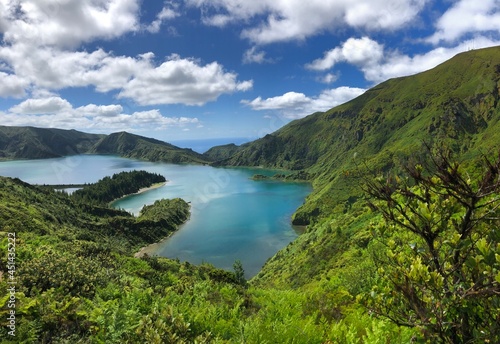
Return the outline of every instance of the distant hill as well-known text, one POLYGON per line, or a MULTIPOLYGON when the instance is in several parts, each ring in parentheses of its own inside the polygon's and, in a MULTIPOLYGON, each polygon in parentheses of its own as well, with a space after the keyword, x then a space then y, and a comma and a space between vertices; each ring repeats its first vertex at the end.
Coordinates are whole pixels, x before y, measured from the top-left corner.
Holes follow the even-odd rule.
MULTIPOLYGON (((480 165, 476 158, 497 155, 500 149, 500 47, 466 52, 425 73, 386 81, 344 105, 300 119, 263 138, 241 146, 229 145, 212 148, 204 157, 163 142, 126 133, 101 136, 51 129, 17 128, 0 130, 0 151, 27 157, 90 152, 160 160, 219 159, 214 165, 259 166, 292 169, 285 179, 309 179, 315 189, 293 218, 296 224, 309 224, 294 241, 267 261, 259 274, 247 283, 236 278, 243 268, 235 262, 234 273, 215 269, 209 264, 195 265, 145 254, 140 260, 132 256, 139 248, 165 237, 189 216, 189 204, 180 200, 163 200, 144 208, 139 217, 92 202, 92 197, 73 197, 46 187, 32 186, 17 179, 0 177, 0 221, 9 251, 0 255, 3 286, 16 277, 16 304, 20 315, 14 342, 143 342, 145 337, 154 342, 177 342, 366 343, 444 342, 449 343, 499 343, 499 229, 498 162, 480 165), (413 170, 428 187, 406 178, 400 165, 415 162, 443 147, 454 152, 453 159, 461 165, 446 165, 438 158, 430 170, 417 168, 413 170), (367 193, 360 191, 367 180, 379 186, 388 221, 383 220, 384 209, 367 193), (433 168, 441 171, 431 179, 433 168), (411 186, 396 190, 397 185, 411 186)), ((0 326, 0 334, 7 339, 9 326, 0 326)), ((12 298, 3 297, 4 304, 13 305, 12 298)))
POLYGON ((498 148, 500 141, 500 46, 460 54, 433 69, 416 75, 389 80, 374 87, 355 99, 323 113, 317 113, 292 122, 275 132, 248 144, 223 161, 219 161, 216 165, 245 166, 258 166, 306 171, 311 178, 315 190, 296 217, 297 223, 308 223, 320 214, 327 215, 336 205, 346 202, 351 202, 360 194, 359 181, 352 172, 357 171, 377 171, 386 170, 412 156, 420 154, 424 141, 436 147, 445 146, 456 152, 464 159, 472 158, 493 148, 498 148))
POLYGON ((99 154, 116 154, 124 157, 152 161, 159 161, 175 163, 207 163, 207 159, 200 154, 195 152, 190 149, 184 149, 159 140, 144 137, 124 132, 120 132, 111 134, 103 138, 90 149, 88 153, 99 154))
POLYGON ((189 149, 183 149, 165 142, 128 133, 122 132, 106 135, 84 133, 74 130, 67 130, 46 128, 0 126, 0 159, 40 159, 51 158, 81 154, 110 154, 137 159, 153 161, 161 161, 175 163, 206 163, 207 159, 201 155, 189 149))
POLYGON ((218 161, 225 160, 231 157, 237 153, 239 151, 245 147, 245 145, 239 146, 236 145, 232 143, 233 144, 229 144, 217 146, 211 148, 202 155, 211 161, 218 161))
POLYGON ((106 135, 89 134, 73 130, 52 129, 29 127, 20 127, 0 126, 0 159, 38 159, 51 158, 85 153, 95 145, 101 139, 106 135))

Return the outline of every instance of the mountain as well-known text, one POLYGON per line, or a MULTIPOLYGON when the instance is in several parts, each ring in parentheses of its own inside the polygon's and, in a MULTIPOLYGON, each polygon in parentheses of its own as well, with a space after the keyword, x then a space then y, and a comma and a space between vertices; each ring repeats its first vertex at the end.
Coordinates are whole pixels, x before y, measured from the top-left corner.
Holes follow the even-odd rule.
MULTIPOLYGON (((188 208, 182 201, 156 203, 138 218, 119 210, 97 206, 45 187, 32 186, 19 180, 0 177, 0 218, 8 252, 0 256, 0 285, 6 289, 14 278, 16 297, 3 296, 3 318, 17 323, 0 327, 0 334, 7 342, 94 342, 116 343, 146 341, 172 343, 243 343, 384 343, 435 342, 452 343, 499 343, 500 239, 499 177, 500 173, 500 47, 466 52, 425 73, 386 81, 348 103, 298 120, 259 140, 238 147, 231 145, 213 148, 206 158, 219 161, 214 165, 263 166, 295 170, 285 178, 308 179, 315 189, 295 215, 294 222, 309 225, 296 240, 267 261, 261 272, 247 284, 235 277, 242 267, 235 262, 235 273, 218 270, 206 263, 199 266, 159 257, 132 258, 139 247, 163 237, 163 217, 188 208), (434 171, 424 164, 414 165, 441 149, 451 151, 458 164, 434 160, 434 171), (360 190, 369 181, 380 188, 379 196, 360 190), (417 178, 409 179, 402 166, 409 162, 417 178), (497 158, 482 164, 476 160, 495 154, 497 158), (17 338, 8 340, 13 327, 17 338)), ((156 159, 176 147, 123 132, 99 138, 89 151, 111 154, 129 154, 156 159)))
POLYGON ((50 129, 30 127, 20 127, 0 126, 0 159, 40 159, 87 153, 86 152, 94 145, 106 135, 89 134, 73 130, 50 129))
POLYGON ((433 69, 416 75, 388 80, 370 89, 356 99, 323 113, 317 113, 292 122, 275 132, 244 146, 230 157, 216 163, 217 165, 240 166, 258 166, 307 171, 315 190, 306 203, 295 215, 295 223, 304 224, 318 220, 318 215, 325 217, 339 204, 349 205, 360 195, 358 175, 362 172, 386 171, 408 158, 420 154, 424 141, 434 147, 445 146, 467 159, 497 147, 500 140, 500 109, 499 105, 500 91, 500 46, 460 54, 433 69))
POLYGON ((218 161, 225 160, 231 157, 241 150, 245 146, 238 146, 234 144, 225 144, 227 145, 223 145, 212 147, 202 155, 211 161, 218 161))
POLYGON ((117 154, 124 157, 152 161, 159 161, 175 163, 205 163, 208 161, 200 154, 195 152, 190 149, 183 149, 162 141, 150 138, 143 137, 125 132, 121 132, 111 134, 103 138, 90 149, 88 153, 97 154, 117 154))
POLYGON ((0 126, 0 159, 45 159, 80 154, 111 154, 131 158, 153 161, 161 161, 173 163, 207 163, 207 158, 189 149, 183 149, 165 142, 128 133, 124 132, 114 133, 109 135, 91 134, 81 132, 74 130, 67 130, 46 128, 0 126))

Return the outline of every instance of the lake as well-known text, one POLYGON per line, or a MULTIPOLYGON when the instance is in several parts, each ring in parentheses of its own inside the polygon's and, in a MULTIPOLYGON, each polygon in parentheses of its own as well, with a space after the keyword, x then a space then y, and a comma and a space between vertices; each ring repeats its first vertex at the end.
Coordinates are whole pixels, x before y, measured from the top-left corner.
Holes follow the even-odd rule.
POLYGON ((139 194, 126 197, 114 203, 113 206, 138 214, 142 207, 162 198, 174 198, 179 197, 191 203, 191 218, 174 234, 168 239, 148 248, 148 253, 171 258, 175 258, 195 264, 207 262, 224 269, 231 270, 235 259, 242 262, 247 278, 254 276, 261 268, 267 259, 296 238, 298 234, 291 225, 291 216, 312 190, 310 184, 300 183, 288 183, 273 181, 254 181, 249 178, 255 174, 273 175, 275 171, 245 168, 216 168, 198 165, 179 165, 147 162, 111 156, 93 155, 86 155, 53 159, 0 162, 0 175, 19 178, 31 184, 69 184, 92 183, 106 176, 123 171, 140 170, 162 174, 168 181, 164 186, 139 194))

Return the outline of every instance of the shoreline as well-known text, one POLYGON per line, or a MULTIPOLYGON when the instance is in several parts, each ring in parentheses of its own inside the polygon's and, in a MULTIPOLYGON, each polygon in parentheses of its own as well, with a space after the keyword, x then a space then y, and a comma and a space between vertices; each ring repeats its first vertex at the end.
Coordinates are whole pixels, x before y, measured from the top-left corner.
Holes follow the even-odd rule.
MULTIPOLYGON (((182 228, 191 218, 192 212, 191 214, 191 210, 187 219, 177 227, 174 231, 170 232, 167 236, 162 238, 158 241, 151 244, 149 244, 140 248, 133 256, 135 258, 141 258, 146 254, 150 255, 151 257, 151 252, 156 251, 157 247, 165 241, 167 240, 174 234, 181 230, 182 228)), ((187 203, 190 205, 190 209, 191 207, 191 203, 189 202, 187 203)))
POLYGON ((110 203, 109 201, 109 206, 113 206, 113 202, 114 203, 127 197, 140 194, 151 190, 159 188, 167 184, 168 183, 168 179, 167 181, 158 183, 155 183, 148 187, 142 188, 137 191, 137 192, 129 194, 123 196, 113 200, 110 203))
POLYGON ((145 256, 143 255, 149 254, 147 255, 152 256, 152 252, 156 250, 157 246, 158 246, 166 240, 170 238, 178 229, 177 230, 170 233, 159 241, 142 247, 132 256, 135 258, 141 258, 145 256))

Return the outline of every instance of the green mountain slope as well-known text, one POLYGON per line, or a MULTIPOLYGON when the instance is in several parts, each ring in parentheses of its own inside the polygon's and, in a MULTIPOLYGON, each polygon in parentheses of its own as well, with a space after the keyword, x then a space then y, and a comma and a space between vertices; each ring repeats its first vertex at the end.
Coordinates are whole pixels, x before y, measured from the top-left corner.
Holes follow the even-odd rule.
POLYGON ((144 137, 124 132, 119 132, 108 135, 98 142, 89 152, 96 154, 117 154, 123 157, 152 161, 159 161, 175 163, 205 163, 208 161, 202 155, 195 152, 190 149, 183 149, 159 140, 144 137))
POLYGON ((466 157, 474 157, 480 152, 496 147, 500 141, 499 107, 500 47, 495 47, 461 54, 429 71, 412 76, 389 80, 369 90, 354 100, 323 113, 317 113, 290 123, 274 133, 247 145, 232 156, 217 164, 236 166, 260 166, 307 171, 315 190, 304 207, 296 215, 296 223, 307 223, 317 218, 317 214, 328 215, 334 207, 345 202, 350 203, 359 196, 358 181, 353 171, 387 170, 398 162, 421 152, 423 142, 438 146, 444 145, 466 157))
POLYGON ((153 161, 161 161, 173 163, 207 163, 207 158, 189 149, 183 149, 162 141, 123 132, 115 133, 108 135, 89 134, 73 130, 67 130, 47 128, 19 127, 0 126, 0 159, 39 159, 52 158, 80 154, 111 154, 131 158, 153 161))
MULTIPOLYGON (((0 221, 3 247, 8 247, 9 233, 16 233, 16 305, 17 337, 9 342, 80 342, 131 343, 143 341, 163 343, 321 343, 498 342, 499 322, 500 263, 498 259, 499 179, 500 164, 481 167, 475 161, 482 153, 498 155, 500 144, 500 47, 461 54, 430 71, 409 77, 390 80, 375 87, 349 103, 293 122, 272 134, 238 148, 231 146, 213 149, 211 159, 224 159, 216 164, 255 165, 296 170, 286 178, 307 178, 313 183, 314 191, 295 215, 296 223, 309 223, 308 229, 292 243, 269 260, 258 275, 247 285, 238 284, 234 273, 218 270, 205 264, 199 267, 162 258, 135 259, 131 256, 140 246, 158 239, 164 228, 162 221, 186 216, 187 205, 179 200, 146 207, 140 217, 97 205, 77 201, 66 195, 26 184, 18 180, 0 177, 0 221), (442 192, 441 183, 453 180, 455 165, 444 166, 441 182, 429 178, 434 190, 428 193, 409 182, 404 189, 414 193, 392 193, 396 184, 406 183, 400 165, 417 160, 430 153, 422 148, 424 141, 433 148, 447 147, 462 164, 459 189, 474 199, 477 195, 466 190, 484 187, 489 199, 476 198, 476 213, 465 213, 459 201, 465 196, 442 192), (390 170, 399 175, 379 179, 383 196, 389 193, 404 213, 409 205, 417 217, 399 219, 427 225, 425 240, 404 228, 385 224, 380 213, 381 203, 369 209, 360 184, 390 170), (404 310, 398 326, 366 308, 404 310), (460 270, 453 265, 438 263, 462 256, 460 270), (492 190, 476 178, 481 174, 495 186, 492 190), (401 283, 397 289, 386 276, 391 276, 401 283), (475 235, 456 235, 455 229, 461 229, 475 235), (452 273, 440 275, 440 267, 452 273), (371 308, 367 299, 378 304, 371 308)), ((104 153, 144 152, 146 145, 160 154, 166 147, 159 142, 118 132, 96 146, 104 153)), ((1 318, 0 335, 8 339, 7 314, 9 295, 0 294, 1 318)), ((0 250, 0 287, 6 291, 9 272, 7 250, 0 250)))
POLYGON ((51 129, 28 127, 16 127, 0 126, 0 159, 38 159, 58 157, 85 153, 105 135, 88 134, 74 130, 51 129))
POLYGON ((211 161, 218 161, 225 160, 229 158, 234 155, 244 147, 245 146, 238 146, 234 144, 229 144, 225 145, 217 146, 211 148, 202 155, 211 161))
POLYGON ((0 306, 2 343, 91 343, 95 342, 118 343, 142 342, 147 338, 152 342, 207 342, 228 335, 225 329, 238 328, 236 315, 245 300, 232 273, 219 270, 207 265, 199 267, 170 260, 146 257, 138 259, 132 256, 140 247, 158 241, 173 231, 189 217, 189 204, 179 199, 158 201, 144 209, 144 214, 136 218, 125 212, 108 208, 99 208, 48 188, 32 186, 17 179, 0 177, 0 242, 5 249, 0 251, 0 306), (9 291, 15 285, 15 307, 8 308, 9 291), (203 320, 198 317, 204 311, 213 312, 213 316, 206 314, 203 320), (5 319, 13 314, 13 323, 5 319))

